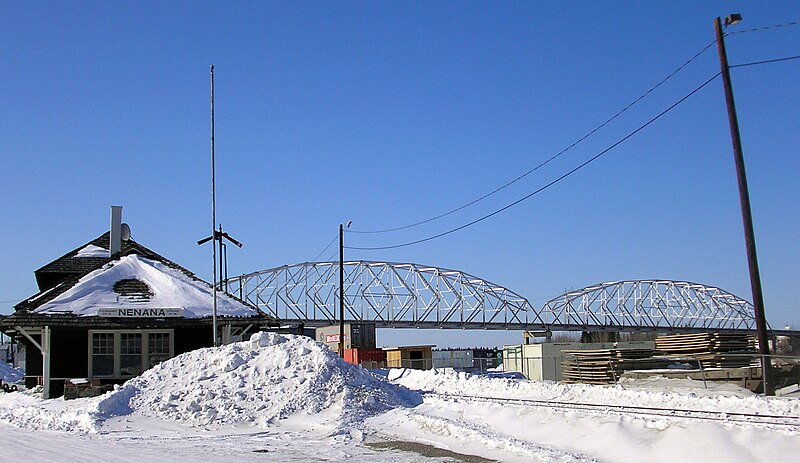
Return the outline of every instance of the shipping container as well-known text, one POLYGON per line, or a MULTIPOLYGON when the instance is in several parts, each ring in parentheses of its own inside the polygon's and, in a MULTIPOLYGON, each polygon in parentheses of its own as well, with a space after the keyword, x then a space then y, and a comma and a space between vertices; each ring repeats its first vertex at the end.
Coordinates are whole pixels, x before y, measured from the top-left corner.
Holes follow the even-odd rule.
POLYGON ((372 369, 382 368, 386 366, 386 362, 387 356, 385 351, 381 349, 346 349, 344 352, 344 360, 348 363, 359 365, 365 368, 372 369))
MULTIPOLYGON (((344 323, 345 332, 344 349, 374 349, 376 346, 376 331, 374 323, 344 323)), ((333 325, 316 328, 316 340, 326 345, 335 351, 338 351, 339 345, 340 325, 333 325)))

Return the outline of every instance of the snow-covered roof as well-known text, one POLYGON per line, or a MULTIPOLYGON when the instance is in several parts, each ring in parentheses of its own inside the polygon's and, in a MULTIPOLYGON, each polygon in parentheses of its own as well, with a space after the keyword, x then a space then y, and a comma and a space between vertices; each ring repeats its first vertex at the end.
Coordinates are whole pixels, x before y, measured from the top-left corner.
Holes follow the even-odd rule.
POLYGON ((109 257, 109 250, 93 244, 89 244, 78 251, 75 257, 79 258, 102 257, 109 257))
MULTIPOLYGON (((97 316, 99 311, 110 309, 181 309, 183 318, 200 318, 212 316, 213 304, 211 286, 163 263, 140 256, 135 253, 115 260, 84 276, 70 288, 31 312, 45 314, 71 313, 82 316, 97 316), (118 283, 132 280, 144 283, 148 291, 145 297, 131 297, 120 293, 118 283)), ((217 316, 246 317, 260 315, 256 310, 223 293, 218 293, 217 304, 217 316)))

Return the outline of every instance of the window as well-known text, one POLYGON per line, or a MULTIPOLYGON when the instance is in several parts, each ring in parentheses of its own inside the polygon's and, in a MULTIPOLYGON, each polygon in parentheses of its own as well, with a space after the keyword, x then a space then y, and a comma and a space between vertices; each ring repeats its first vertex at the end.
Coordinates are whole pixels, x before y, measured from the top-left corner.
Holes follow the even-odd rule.
POLYGON ((95 374, 99 376, 109 376, 114 374, 114 337, 113 333, 96 333, 92 340, 92 363, 95 374))
POLYGON ((150 333, 148 337, 148 353, 149 355, 148 368, 152 367, 161 362, 170 358, 171 358, 171 338, 170 333, 150 333))
POLYGON ((139 374, 143 371, 143 358, 142 333, 120 333, 120 376, 135 376, 139 374))
POLYGON ((89 332, 90 353, 89 358, 89 377, 126 378, 138 375, 144 371, 160 362, 172 357, 174 353, 172 330, 140 330, 118 331, 104 330, 89 332))

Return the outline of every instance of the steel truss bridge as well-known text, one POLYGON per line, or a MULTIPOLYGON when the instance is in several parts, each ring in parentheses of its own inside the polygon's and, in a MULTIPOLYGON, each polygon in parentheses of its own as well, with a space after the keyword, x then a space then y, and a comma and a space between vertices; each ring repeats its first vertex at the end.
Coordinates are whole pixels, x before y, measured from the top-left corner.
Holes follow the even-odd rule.
MULTIPOLYGON (((682 332, 723 331, 754 331, 755 323, 752 304, 719 288, 690 282, 665 280, 639 280, 608 282, 565 293, 536 308, 523 296, 502 286, 460 271, 416 264, 366 261, 346 261, 344 267, 345 321, 374 323, 380 328, 496 329, 538 331, 659 331, 682 332)), ((339 323, 339 262, 310 262, 278 267, 232 278, 222 283, 228 292, 284 321, 297 320, 312 327, 339 323)))

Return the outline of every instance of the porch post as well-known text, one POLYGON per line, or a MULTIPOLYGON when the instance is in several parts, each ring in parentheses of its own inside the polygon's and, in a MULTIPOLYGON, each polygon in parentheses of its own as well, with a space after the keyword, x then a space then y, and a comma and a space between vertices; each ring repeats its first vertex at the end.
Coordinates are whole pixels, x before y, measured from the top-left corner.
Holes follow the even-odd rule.
POLYGON ((50 389, 50 363, 51 341, 51 331, 49 326, 44 326, 42 330, 42 341, 43 371, 43 382, 42 399, 49 399, 50 389))

